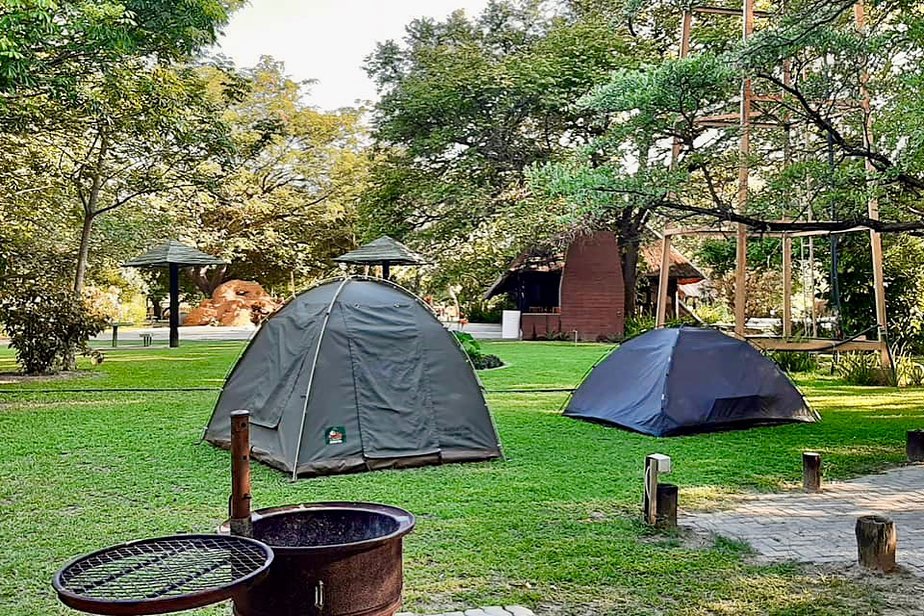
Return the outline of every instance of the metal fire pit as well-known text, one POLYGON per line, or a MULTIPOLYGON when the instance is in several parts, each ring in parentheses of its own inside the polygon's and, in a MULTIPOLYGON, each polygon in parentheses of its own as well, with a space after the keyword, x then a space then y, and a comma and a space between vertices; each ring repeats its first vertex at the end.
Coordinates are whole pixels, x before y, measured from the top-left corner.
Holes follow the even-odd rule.
MULTIPOLYGON (((241 616, 391 616, 400 608, 403 583, 402 556, 402 538, 416 525, 413 515, 399 508, 378 504, 350 502, 322 502, 257 510, 252 515, 253 538, 269 545, 273 550, 275 558, 268 575, 234 599, 234 614, 241 616)), ((220 533, 230 533, 230 520, 219 529, 220 533)))
POLYGON ((80 611, 113 616, 159 614, 205 606, 230 598, 264 575, 273 559, 272 551, 266 544, 240 537, 213 535, 179 535, 137 541, 107 548, 72 560, 54 576, 53 585, 63 603, 80 611))

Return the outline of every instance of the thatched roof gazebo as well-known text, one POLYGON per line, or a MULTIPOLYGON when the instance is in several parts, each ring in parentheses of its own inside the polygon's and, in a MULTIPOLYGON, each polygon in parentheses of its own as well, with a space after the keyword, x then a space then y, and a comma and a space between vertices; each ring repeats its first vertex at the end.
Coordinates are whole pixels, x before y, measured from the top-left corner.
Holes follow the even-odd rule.
POLYGON ((426 263, 425 259, 401 243, 388 236, 383 236, 373 241, 368 243, 352 251, 333 259, 335 262, 368 266, 380 265, 382 269, 382 278, 388 280, 390 276, 390 265, 410 265, 414 266, 426 263))
POLYGON ((169 347, 179 347, 179 268, 184 267, 202 267, 218 265, 226 265, 228 262, 176 241, 170 240, 122 264, 123 267, 146 268, 167 268, 169 272, 169 299, 170 303, 169 334, 169 347))

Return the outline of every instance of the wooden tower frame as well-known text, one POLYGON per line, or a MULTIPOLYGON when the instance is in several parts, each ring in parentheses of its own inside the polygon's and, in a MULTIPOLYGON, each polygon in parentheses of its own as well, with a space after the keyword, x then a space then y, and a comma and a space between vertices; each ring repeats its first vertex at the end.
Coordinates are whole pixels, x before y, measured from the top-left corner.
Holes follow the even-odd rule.
MULTIPOLYGON (((752 343, 764 349, 800 351, 821 351, 826 349, 879 351, 883 368, 891 368, 892 364, 887 345, 887 326, 881 234, 874 229, 860 226, 845 232, 867 231, 870 237, 877 326, 877 340, 860 340, 834 341, 828 340, 792 341, 791 289, 792 283, 792 238, 831 235, 826 231, 759 233, 759 235, 781 237, 783 246, 783 338, 751 338, 752 343)), ((665 229, 664 234, 656 319, 658 328, 665 325, 670 247, 673 235, 727 235, 732 232, 736 238, 735 296, 735 336, 745 338, 745 306, 748 228, 744 223, 735 223, 731 229, 665 229)), ((718 128, 736 127, 740 130, 738 187, 736 209, 739 214, 746 213, 749 196, 751 129, 753 124, 780 126, 754 116, 753 103, 758 100, 781 101, 782 97, 755 97, 750 77, 742 80, 740 109, 738 114, 722 114, 699 119, 700 125, 718 128)), ((710 14, 742 18, 742 40, 746 41, 753 35, 755 19, 771 17, 770 13, 754 10, 754 0, 743 0, 741 9, 706 6, 692 6, 683 12, 681 23, 679 58, 689 57, 694 14, 710 14)), ((867 88, 868 75, 864 70, 860 76, 859 104, 864 114, 864 146, 872 146, 872 120, 870 95, 867 88)), ((854 23, 859 32, 866 30, 866 12, 863 0, 859 0, 854 6, 854 23)), ((880 219, 877 197, 871 196, 867 202, 868 217, 872 220, 880 219)), ((671 166, 676 167, 682 148, 679 139, 675 137, 672 149, 671 166)), ((788 85, 792 79, 790 67, 787 61, 783 67, 783 82, 788 85)), ((866 173, 871 176, 877 172, 867 158, 866 173)), ((789 163, 789 148, 784 145, 784 165, 789 163)))

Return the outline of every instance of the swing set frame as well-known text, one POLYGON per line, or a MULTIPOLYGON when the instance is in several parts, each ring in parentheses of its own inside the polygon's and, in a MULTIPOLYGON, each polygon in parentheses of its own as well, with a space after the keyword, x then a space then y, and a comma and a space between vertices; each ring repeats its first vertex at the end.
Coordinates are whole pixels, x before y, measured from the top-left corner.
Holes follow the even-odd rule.
MULTIPOLYGON (((792 239, 835 235, 831 231, 753 232, 743 223, 736 223, 726 227, 685 229, 669 227, 664 230, 656 316, 657 327, 664 327, 666 318, 669 259, 672 238, 679 236, 735 235, 736 241, 735 294, 734 301, 735 323, 734 334, 762 350, 820 352, 878 351, 882 369, 893 369, 893 363, 888 347, 887 327, 881 233, 863 225, 835 233, 869 232, 876 314, 876 340, 866 340, 856 336, 844 340, 792 338, 792 239), (748 239, 750 235, 781 238, 783 254, 783 298, 782 337, 746 336, 745 290, 748 239)), ((749 165, 751 126, 779 126, 781 123, 769 123, 752 109, 755 101, 782 101, 782 97, 755 96, 750 78, 744 76, 742 80, 740 113, 709 116, 699 120, 700 125, 715 128, 735 128, 740 131, 738 188, 736 209, 738 213, 747 212, 750 172, 749 165)), ((694 14, 699 13, 742 18, 742 40, 746 41, 753 35, 755 18, 768 18, 770 13, 754 10, 754 0, 743 0, 741 9, 692 5, 682 13, 679 58, 689 57, 694 14)), ((871 98, 867 87, 868 75, 864 70, 860 76, 860 100, 856 101, 864 115, 864 146, 872 146, 872 127, 871 98)), ((854 4, 854 23, 859 33, 866 30, 866 10, 863 0, 854 4)), ((879 203, 874 195, 867 200, 867 213, 870 220, 879 220, 879 203)), ((670 166, 675 167, 683 147, 679 138, 674 139, 670 166)), ((784 61, 783 80, 788 86, 792 78, 790 64, 784 61)), ((877 171, 867 158, 865 171, 869 177, 877 171)), ((789 147, 784 150, 785 165, 789 163, 789 147)))

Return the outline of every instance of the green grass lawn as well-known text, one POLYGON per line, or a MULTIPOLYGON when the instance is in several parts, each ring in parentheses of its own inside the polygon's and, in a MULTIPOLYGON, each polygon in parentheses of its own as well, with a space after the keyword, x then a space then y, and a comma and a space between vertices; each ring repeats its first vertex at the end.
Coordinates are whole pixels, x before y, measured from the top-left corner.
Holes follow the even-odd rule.
MULTIPOLYGON (((286 476, 258 464, 253 471, 255 507, 319 500, 369 500, 396 504, 417 514, 418 528, 406 539, 406 607, 413 610, 459 609, 476 605, 521 603, 554 614, 877 614, 882 603, 873 591, 837 577, 814 577, 796 565, 753 565, 744 547, 727 541, 697 543, 678 536, 651 533, 639 520, 643 457, 654 450, 672 455, 683 507, 716 506, 735 491, 781 489, 800 480, 802 449, 823 452, 828 477, 841 478, 901 463, 905 430, 924 425, 924 390, 855 388, 821 377, 798 382, 825 420, 818 425, 796 425, 666 439, 658 439, 564 418, 558 412, 565 393, 490 393, 488 397, 507 456, 506 461, 318 478, 291 483, 286 476)), ((114 543, 159 534, 211 530, 225 517, 229 487, 229 453, 198 442, 217 395, 216 391, 92 392, 101 388, 218 387, 242 347, 237 343, 187 343, 180 349, 128 349, 109 352, 105 362, 74 378, 0 386, 0 615, 65 614, 50 589, 50 576, 67 558, 114 543), (29 389, 82 389, 87 391, 14 393, 29 389)), ((572 388, 608 346, 559 343, 495 343, 486 345, 509 365, 480 375, 487 390, 572 388)), ((0 374, 15 369, 11 353, 0 350, 0 374)), ((226 606, 200 612, 225 615, 226 606)))

